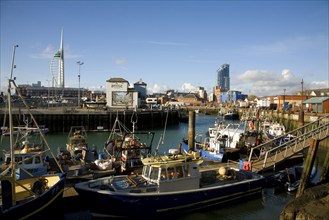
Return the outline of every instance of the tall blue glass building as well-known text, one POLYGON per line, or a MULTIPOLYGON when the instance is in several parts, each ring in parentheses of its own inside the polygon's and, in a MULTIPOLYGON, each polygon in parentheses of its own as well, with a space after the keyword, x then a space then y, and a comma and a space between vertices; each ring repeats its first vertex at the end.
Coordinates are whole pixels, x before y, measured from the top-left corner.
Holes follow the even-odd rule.
POLYGON ((218 70, 217 71, 217 84, 221 89, 223 91, 229 91, 230 89, 230 83, 229 68, 229 64, 222 64, 218 70))

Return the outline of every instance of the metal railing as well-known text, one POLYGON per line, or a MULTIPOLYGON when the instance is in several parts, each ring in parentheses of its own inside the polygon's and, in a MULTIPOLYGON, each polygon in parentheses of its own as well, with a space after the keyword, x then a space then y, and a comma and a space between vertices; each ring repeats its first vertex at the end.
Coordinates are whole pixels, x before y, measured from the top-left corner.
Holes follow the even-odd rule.
POLYGON ((262 161, 262 169, 263 169, 272 165, 275 166, 275 164, 285 159, 289 158, 305 149, 310 146, 311 140, 312 138, 321 139, 325 137, 329 136, 329 115, 328 115, 321 118, 302 127, 296 129, 272 140, 252 148, 251 148, 249 156, 248 161, 253 163, 262 161))

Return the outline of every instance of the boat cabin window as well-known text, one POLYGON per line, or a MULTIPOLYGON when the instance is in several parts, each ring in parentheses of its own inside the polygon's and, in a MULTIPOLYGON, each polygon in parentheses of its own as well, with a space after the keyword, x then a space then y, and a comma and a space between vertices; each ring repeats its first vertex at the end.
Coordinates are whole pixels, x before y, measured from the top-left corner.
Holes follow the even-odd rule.
POLYGON ((173 167, 169 167, 167 168, 168 172, 169 179, 171 179, 175 178, 175 168, 173 167))
POLYGON ((24 163, 27 164, 32 164, 33 160, 34 159, 30 157, 26 157, 25 159, 24 157, 24 163))
POLYGON ((186 172, 185 169, 184 170, 182 166, 177 166, 175 167, 169 167, 167 168, 168 172, 168 175, 169 179, 180 178, 184 177, 184 172, 186 172))
POLYGON ((184 176, 183 171, 183 170, 182 166, 177 166, 176 169, 176 174, 177 178, 182 178, 184 176))
POLYGON ((15 162, 17 162, 17 163, 22 161, 23 159, 20 155, 19 157, 15 157, 15 162))
POLYGON ((159 168, 155 167, 152 167, 150 175, 150 179, 153 180, 158 180, 159 172, 159 168))
POLYGON ((35 158, 35 164, 39 164, 41 161, 40 157, 38 156, 36 157, 35 158))
POLYGON ((161 172, 160 180, 167 180, 167 172, 165 168, 163 168, 162 167, 161 172))
POLYGON ((144 166, 143 169, 143 174, 147 179, 149 177, 150 167, 151 166, 144 166))

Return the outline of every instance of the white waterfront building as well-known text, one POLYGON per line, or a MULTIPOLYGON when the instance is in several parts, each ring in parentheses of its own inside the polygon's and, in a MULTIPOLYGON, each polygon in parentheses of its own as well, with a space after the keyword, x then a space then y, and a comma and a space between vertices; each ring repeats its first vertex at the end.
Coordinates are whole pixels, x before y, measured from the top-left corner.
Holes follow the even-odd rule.
POLYGON ((106 81, 106 95, 107 107, 112 108, 138 108, 138 91, 132 88, 129 88, 129 82, 126 80, 122 78, 112 78, 106 81))

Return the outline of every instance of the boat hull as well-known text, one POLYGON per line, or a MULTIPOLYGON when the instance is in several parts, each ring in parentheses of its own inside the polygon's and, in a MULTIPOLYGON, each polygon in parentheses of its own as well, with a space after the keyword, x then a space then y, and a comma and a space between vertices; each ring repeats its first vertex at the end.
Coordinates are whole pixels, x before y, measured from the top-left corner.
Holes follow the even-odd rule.
POLYGON ((224 117, 225 120, 239 120, 239 114, 232 113, 234 114, 225 114, 224 117))
MULTIPOLYGON (((227 156, 225 152, 224 151, 216 152, 211 152, 201 149, 197 149, 197 148, 193 150, 200 153, 200 157, 206 159, 219 162, 223 162, 227 160, 227 156)), ((183 140, 182 144, 183 150, 186 152, 184 153, 188 153, 188 146, 183 140)))
POLYGON ((58 174, 61 175, 60 179, 52 188, 41 195, 21 204, 15 205, 8 209, 1 211, 0 215, 0 219, 44 219, 48 217, 53 217, 60 214, 62 197, 63 197, 64 187, 66 176, 66 174, 58 174))
POLYGON ((110 216, 125 217, 143 216, 143 218, 158 217, 177 215, 217 205, 227 204, 237 200, 241 200, 247 197, 257 196, 261 196, 264 183, 264 178, 257 179, 248 180, 232 184, 191 190, 162 193, 119 193, 103 190, 89 188, 91 182, 89 183, 82 183, 76 184, 75 188, 79 194, 83 198, 87 201, 93 201, 90 205, 90 212, 110 216))

